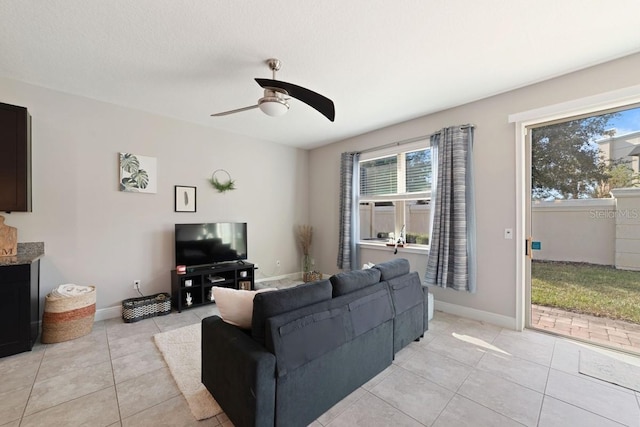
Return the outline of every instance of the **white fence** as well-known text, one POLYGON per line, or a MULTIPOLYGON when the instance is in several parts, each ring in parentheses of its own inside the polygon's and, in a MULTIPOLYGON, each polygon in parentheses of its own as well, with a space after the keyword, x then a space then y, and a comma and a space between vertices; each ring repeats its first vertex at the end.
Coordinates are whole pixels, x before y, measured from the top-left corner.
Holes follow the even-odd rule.
POLYGON ((582 262, 606 265, 615 265, 616 268, 630 270, 640 270, 640 189, 632 188, 612 190, 613 198, 605 199, 563 200, 548 202, 533 202, 532 207, 532 224, 533 240, 541 242, 541 249, 532 252, 534 259, 582 262))
MULTIPOLYGON (((376 206, 372 203, 359 206, 360 212, 360 238, 376 238, 379 233, 385 233, 394 232, 395 228, 395 220, 396 210, 395 206, 376 206)), ((406 226, 406 231, 412 233, 429 235, 430 213, 430 206, 426 204, 407 203, 405 216, 406 226)))

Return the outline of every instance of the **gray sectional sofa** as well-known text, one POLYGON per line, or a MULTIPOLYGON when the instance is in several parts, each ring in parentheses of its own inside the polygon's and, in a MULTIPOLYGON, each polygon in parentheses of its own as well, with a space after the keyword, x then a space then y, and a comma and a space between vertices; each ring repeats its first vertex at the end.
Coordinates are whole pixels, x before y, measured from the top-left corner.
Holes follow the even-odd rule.
POLYGON ((396 259, 367 269, 336 274, 329 279, 271 292, 257 293, 254 299, 251 331, 247 331, 226 323, 217 315, 202 320, 202 381, 235 426, 305 426, 391 364, 395 353, 412 341, 420 338, 428 328, 428 292, 421 284, 417 272, 411 272, 407 259, 396 259))

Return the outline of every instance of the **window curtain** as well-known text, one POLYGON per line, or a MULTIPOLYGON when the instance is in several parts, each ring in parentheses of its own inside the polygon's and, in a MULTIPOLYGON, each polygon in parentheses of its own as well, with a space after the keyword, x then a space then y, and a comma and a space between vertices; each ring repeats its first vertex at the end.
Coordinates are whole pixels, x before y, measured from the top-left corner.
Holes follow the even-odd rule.
POLYGON ((341 154, 340 181, 340 230, 337 263, 338 268, 345 270, 357 269, 359 264, 359 257, 357 243, 357 232, 359 221, 358 199, 359 189, 359 153, 348 152, 341 154))
POLYGON ((425 284, 466 291, 476 293, 476 269, 475 238, 476 234, 473 168, 473 126, 460 126, 445 128, 431 136, 432 162, 432 196, 430 249, 425 277, 425 284))

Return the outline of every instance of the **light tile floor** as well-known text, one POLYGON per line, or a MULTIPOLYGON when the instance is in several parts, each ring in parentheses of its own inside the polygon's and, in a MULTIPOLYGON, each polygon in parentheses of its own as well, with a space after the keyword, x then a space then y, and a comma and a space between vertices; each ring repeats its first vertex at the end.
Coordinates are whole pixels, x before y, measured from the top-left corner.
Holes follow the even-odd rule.
MULTIPOLYGON (((640 426, 640 393, 578 374, 579 352, 605 350, 534 331, 516 332, 437 311, 423 340, 411 344, 400 352, 391 366, 319 417, 311 426, 435 426, 640 426)), ((120 319, 96 322, 92 334, 69 342, 49 345, 37 344, 32 351, 0 359, 0 426, 231 426, 224 415, 200 422, 194 420, 152 339, 153 334, 195 323, 216 312, 215 306, 211 305, 125 325, 120 319)), ((607 351, 639 366, 640 358, 607 351)))

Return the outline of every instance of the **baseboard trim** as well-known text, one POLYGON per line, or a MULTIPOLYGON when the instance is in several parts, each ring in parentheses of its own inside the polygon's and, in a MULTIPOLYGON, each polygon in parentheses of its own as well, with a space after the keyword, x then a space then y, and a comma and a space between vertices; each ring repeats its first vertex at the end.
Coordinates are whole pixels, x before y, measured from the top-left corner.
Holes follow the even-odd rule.
POLYGON ((255 283, 261 283, 261 282, 278 280, 287 279, 298 279, 302 280, 302 272, 294 272, 296 273, 291 273, 283 275, 278 276, 266 277, 258 279, 255 279, 255 283))
POLYGON ((436 310, 455 315, 489 323, 494 325, 513 330, 516 330, 516 319, 511 317, 496 314, 459 305, 436 300, 434 304, 436 310))
POLYGON ((101 309, 97 309, 95 314, 94 321, 95 322, 114 318, 118 318, 122 316, 122 305, 117 305, 119 306, 115 306, 101 309))

